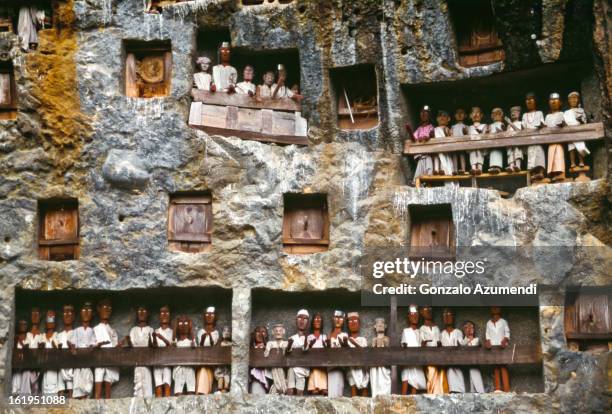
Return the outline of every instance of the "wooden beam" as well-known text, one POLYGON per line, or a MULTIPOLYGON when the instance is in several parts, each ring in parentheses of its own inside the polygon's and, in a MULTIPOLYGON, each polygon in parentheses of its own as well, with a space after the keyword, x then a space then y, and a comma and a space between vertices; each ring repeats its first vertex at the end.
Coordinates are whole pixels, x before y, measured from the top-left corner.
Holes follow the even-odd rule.
POLYGON ((93 367, 125 367, 148 366, 174 366, 178 365, 199 366, 208 366, 231 365, 231 347, 220 347, 213 347, 179 348, 175 347, 153 348, 89 348, 72 350, 56 349, 13 350, 12 369, 47 369, 93 367))
POLYGON ((607 333, 566 333, 567 339, 574 340, 605 340, 612 341, 612 332, 607 333))
POLYGON ((497 347, 490 350, 482 348, 469 347, 407 348, 392 347, 386 348, 334 348, 312 349, 307 351, 295 350, 287 355, 272 351, 267 358, 263 356, 263 350, 251 350, 250 359, 250 366, 262 368, 301 366, 306 367, 345 367, 358 366, 369 367, 374 366, 439 365, 444 366, 483 365, 504 365, 537 364, 541 363, 542 357, 539 345, 511 345, 504 349, 497 347))
POLYGON ((190 124, 190 127, 204 131, 210 135, 218 135, 230 137, 237 137, 246 140, 253 140, 263 142, 268 142, 291 145, 291 144, 300 145, 308 145, 308 138, 305 136, 283 135, 271 135, 255 132, 232 129, 212 127, 207 126, 190 124))
POLYGON ((495 134, 472 135, 454 138, 435 138, 423 143, 415 143, 409 140, 404 141, 404 155, 429 154, 445 152, 466 151, 482 149, 516 146, 543 145, 557 143, 567 143, 577 141, 589 141, 602 139, 604 135, 603 122, 589 124, 559 128, 543 128, 539 130, 522 130, 517 132, 511 131, 495 134))
POLYGON ((257 99, 248 95, 238 94, 228 94, 224 92, 212 92, 196 89, 192 89, 192 97, 195 102, 202 102, 206 104, 225 106, 231 106, 256 109, 268 109, 292 112, 301 112, 301 103, 290 98, 279 98, 275 99, 267 98, 263 98, 257 99))

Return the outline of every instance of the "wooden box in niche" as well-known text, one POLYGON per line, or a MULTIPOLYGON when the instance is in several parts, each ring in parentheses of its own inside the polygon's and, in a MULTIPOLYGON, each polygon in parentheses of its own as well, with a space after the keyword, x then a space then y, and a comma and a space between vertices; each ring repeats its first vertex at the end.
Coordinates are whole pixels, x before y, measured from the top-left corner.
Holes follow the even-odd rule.
POLYGON ((78 259, 80 251, 79 246, 79 226, 78 203, 77 199, 59 199, 55 200, 47 200, 39 202, 39 257, 44 260, 59 261, 78 259))
POLYGON ((170 201, 168 217, 168 241, 170 250, 192 253, 196 253, 204 251, 208 249, 211 243, 212 223, 212 197, 210 193, 205 192, 201 193, 192 193, 178 194, 171 196, 170 201))
POLYGON ((134 42, 130 41, 125 43, 125 49, 126 53, 125 62, 125 96, 132 97, 149 98, 169 95, 170 90, 172 71, 172 57, 170 41, 134 42))
POLYGON ((421 256, 431 258, 451 258, 455 256, 455 233, 451 206, 447 204, 439 205, 413 205, 409 207, 411 224, 410 245, 410 256, 421 256))
POLYGON ((331 75, 335 98, 337 105, 338 127, 342 130, 364 130, 373 128, 379 125, 378 108, 378 91, 376 69, 371 63, 347 67, 335 68, 330 71, 331 75))
POLYGON ((0 120, 5 119, 14 119, 17 114, 17 94, 13 67, 11 61, 5 62, 0 61, 0 120))
POLYGON ((288 253, 299 254, 304 254, 320 252, 328 250, 329 240, 329 219, 326 195, 322 194, 284 194, 283 243, 284 251, 288 253))
POLYGON ((598 289, 602 292, 590 291, 570 294, 566 303, 565 310, 565 326, 566 336, 570 339, 603 339, 612 340, 612 322, 611 309, 609 305, 611 297, 609 287, 602 287, 598 289))

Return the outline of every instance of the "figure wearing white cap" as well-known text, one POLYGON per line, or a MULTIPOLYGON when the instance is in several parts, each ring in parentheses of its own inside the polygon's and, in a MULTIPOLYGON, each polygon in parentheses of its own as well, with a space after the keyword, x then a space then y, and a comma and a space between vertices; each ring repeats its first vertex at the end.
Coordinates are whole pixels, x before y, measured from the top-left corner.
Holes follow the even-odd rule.
MULTIPOLYGON (((159 328, 155 329, 152 335, 152 346, 156 348, 159 347, 171 347, 173 340, 173 330, 170 325, 171 323, 171 315, 169 305, 164 305, 160 308, 159 315, 159 328)), ((155 388, 155 397, 168 397, 171 395, 170 388, 172 381, 172 369, 169 367, 153 367, 153 376, 155 388)))
MULTIPOLYGON (((286 352, 290 353, 293 348, 302 348, 302 350, 307 350, 308 346, 307 337, 306 335, 309 323, 309 314, 307 310, 301 308, 296 315, 296 325, 297 333, 289 338, 286 352)), ((290 395, 303 395, 306 387, 306 381, 310 373, 310 369, 303 367, 290 367, 288 370, 287 381, 288 379, 288 387, 287 394, 290 395)))
MULTIPOLYGON (((507 164, 506 171, 510 173, 513 172, 518 172, 521 170, 521 166, 523 158, 523 151, 521 147, 509 147, 506 149, 507 157, 507 164)), ((523 129, 523 125, 520 119, 521 111, 521 106, 514 106, 510 108, 510 119, 505 118, 509 128, 514 131, 517 132, 523 129)))
MULTIPOLYGON (((504 111, 500 108, 494 108, 491 113, 491 117, 493 121, 489 126, 489 133, 493 134, 497 134, 505 131, 506 128, 503 121, 504 117, 504 111)), ((491 149, 489 156, 489 167, 488 172, 492 174, 496 174, 500 173, 503 165, 503 152, 501 148, 497 149, 491 149)))
MULTIPOLYGON (((545 176, 545 166, 546 168, 545 152, 542 145, 529 145, 527 151, 527 168, 531 173, 531 177, 532 181, 544 183, 549 181, 545 176)), ((528 111, 523 114, 522 119, 523 129, 539 129, 545 126, 543 113, 537 109, 537 104, 535 94, 531 92, 526 94, 525 103, 528 111)))
MULTIPOLYGON (((372 397, 376 397, 378 395, 391 395, 391 371, 389 367, 379 366, 381 367, 370 367, 370 384, 372 392, 372 397)), ((385 335, 386 325, 384 318, 376 318, 375 321, 374 328, 376 335, 372 340, 371 346, 375 348, 382 348, 390 346, 390 338, 385 335)))
MULTIPOLYGON (((128 335, 125 339, 130 347, 151 347, 153 339, 154 329, 148 325, 149 311, 145 306, 138 306, 136 310, 136 318, 137 322, 136 326, 132 327, 128 335)), ((153 395, 153 377, 149 367, 140 366, 134 368, 134 396, 143 397, 149 397, 153 395)))
MULTIPOLYGON (((328 346, 331 348, 339 348, 348 346, 348 336, 346 332, 342 331, 344 325, 345 315, 343 311, 335 310, 333 317, 333 328, 328 337, 328 346)), ((344 390, 344 374, 342 369, 333 367, 328 367, 328 397, 339 397, 343 396, 344 390)))
POLYGON ((207 91, 211 91, 211 86, 213 82, 212 76, 209 72, 211 61, 209 57, 205 56, 201 56, 196 60, 196 64, 200 67, 201 71, 194 74, 194 83, 197 89, 207 91))
MULTIPOLYGON (((473 107, 470 114, 470 119, 472 120, 472 124, 469 128, 469 135, 476 135, 488 133, 488 128, 486 124, 481 123, 483 116, 481 109, 478 107, 473 107)), ((483 165, 485 160, 486 150, 473 150, 469 152, 469 158, 471 166, 471 175, 479 175, 482 173, 483 165)))
MULTIPOLYGON (((196 337, 197 345, 203 347, 211 347, 216 345, 219 340, 219 333, 216 328, 216 308, 211 306, 207 307, 203 315, 203 319, 204 327, 198 330, 196 337)), ((196 382, 196 394, 211 394, 214 382, 214 369, 210 367, 201 367, 197 369, 196 382)))
POLYGON ((211 88, 211 91, 214 91, 230 93, 234 93, 237 80, 237 72, 235 68, 230 65, 231 53, 229 42, 223 42, 219 49, 219 56, 220 64, 213 66, 213 80, 214 84, 211 88))
MULTIPOLYGON (((41 334, 39 348, 54 349, 58 349, 58 344, 57 333, 55 332, 56 322, 56 314, 54 310, 49 310, 46 313, 45 326, 46 333, 41 334)), ((42 380, 42 393, 45 395, 57 395, 59 391, 58 370, 48 370, 44 372, 42 380)))
MULTIPOLYGON (((352 367, 347 370, 347 379, 351 388, 351 395, 356 396, 359 394, 364 397, 368 397, 369 370, 362 367, 352 367)), ((347 314, 348 320, 348 327, 349 331, 348 346, 351 348, 365 348, 368 346, 366 337, 360 336, 360 318, 358 312, 350 312, 347 314)))
MULTIPOLYGON (((59 332, 57 338, 58 344, 58 348, 67 350, 73 346, 73 325, 75 317, 73 305, 65 304, 62 309, 63 325, 63 330, 59 332)), ((74 369, 70 368, 63 368, 59 370, 58 379, 58 386, 60 395, 64 395, 69 398, 72 398, 74 373, 74 369)))
MULTIPOLYGON (((587 118, 584 109, 580 107, 580 94, 575 91, 568 94, 568 101, 569 109, 564 112, 564 119, 567 126, 575 126, 587 123, 587 118)), ((579 167, 584 167, 584 157, 590 153, 584 141, 579 141, 568 144, 568 149, 570 152, 570 169, 576 168, 576 154, 578 154, 579 160, 579 167)))
MULTIPOLYGON (((267 342, 263 357, 268 357, 273 349, 280 353, 284 353, 287 347, 288 343, 285 339, 285 327, 281 324, 277 324, 272 327, 273 339, 267 342)), ((287 382, 284 368, 278 367, 276 368, 266 369, 266 377, 272 379, 272 385, 269 390, 269 394, 285 394, 287 391, 287 382)))
MULTIPOLYGON (((560 182, 565 180, 565 158, 563 145, 559 144, 550 144, 548 148, 548 156, 547 171, 549 176, 553 182, 560 182)), ((564 114, 561 110, 561 103, 559 93, 552 93, 549 97, 549 104, 550 112, 546 115, 545 122, 546 126, 550 128, 557 128, 565 126, 564 114)))
MULTIPOLYGON (((419 391, 426 390, 427 386, 425 376, 422 367, 412 366, 404 367, 401 372, 402 388, 402 395, 415 394, 419 391)), ((421 347, 421 334, 418 326, 420 317, 418 307, 415 305, 410 305, 408 314, 407 315, 408 327, 403 330, 401 338, 401 345, 403 348, 414 347, 421 347)))

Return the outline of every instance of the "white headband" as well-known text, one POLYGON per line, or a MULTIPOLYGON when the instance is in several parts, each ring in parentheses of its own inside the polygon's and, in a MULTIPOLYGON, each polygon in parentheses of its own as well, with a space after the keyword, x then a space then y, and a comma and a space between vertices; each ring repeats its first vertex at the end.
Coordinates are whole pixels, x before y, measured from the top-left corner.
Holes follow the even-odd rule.
POLYGON ((332 316, 337 317, 343 317, 345 316, 343 311, 339 310, 335 310, 337 311, 334 311, 334 315, 332 316))
POLYGON ((357 312, 349 312, 347 315, 348 318, 355 317, 359 318, 359 313, 357 312))
POLYGON ((418 312, 418 310, 417 306, 413 306, 415 305, 409 307, 409 311, 410 313, 414 313, 418 312))
POLYGON ((302 309, 298 311, 296 316, 298 316, 302 315, 308 317, 309 317, 309 313, 306 309, 302 309))
POLYGON ((216 310, 214 306, 211 306, 206 308, 206 313, 215 313, 216 310))
POLYGON ((551 93, 549 97, 549 99, 559 99, 560 97, 561 96, 557 93, 551 93))

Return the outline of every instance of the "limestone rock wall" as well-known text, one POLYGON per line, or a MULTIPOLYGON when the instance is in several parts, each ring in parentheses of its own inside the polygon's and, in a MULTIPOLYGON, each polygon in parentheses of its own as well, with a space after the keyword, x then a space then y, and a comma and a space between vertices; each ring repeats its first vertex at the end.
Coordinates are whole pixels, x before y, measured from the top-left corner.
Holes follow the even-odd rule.
POLYGON ((122 399, 105 402, 72 402, 68 411, 147 412, 183 411, 188 412, 329 412, 428 412, 495 411, 510 408, 514 412, 575 412, 606 411, 604 358, 568 350, 563 333, 561 292, 556 298, 558 306, 541 306, 539 323, 544 354, 543 393, 370 399, 261 398, 245 395, 248 378, 248 344, 251 321, 252 289, 260 287, 291 291, 320 291, 337 288, 358 292, 362 280, 356 265, 367 248, 385 246, 401 248, 409 244, 409 204, 451 203, 460 246, 567 246, 558 256, 536 258, 536 269, 515 268, 490 276, 499 281, 601 285, 610 284, 610 192, 607 178, 584 184, 563 184, 521 189, 510 199, 502 199, 497 192, 481 189, 416 189, 409 187, 411 162, 401 155, 408 108, 401 85, 469 78, 535 66, 552 61, 592 58, 602 118, 611 137, 609 7, 605 1, 535 1, 542 19, 537 41, 528 37, 539 25, 527 17, 526 1, 493 0, 497 27, 505 46, 506 62, 467 69, 457 63, 456 43, 445 0, 322 1, 297 0, 285 7, 240 7, 237 1, 198 0, 167 7, 161 15, 144 14, 142 0, 64 0, 59 7, 60 30, 48 30, 41 34, 40 50, 26 54, 19 50, 14 36, 0 33, 0 48, 13 58, 19 94, 19 115, 15 121, 0 121, 0 377, 5 389, 10 377, 14 289, 111 289, 217 286, 234 290, 231 304, 233 336, 232 395, 147 401, 122 399), (304 147, 276 145, 210 135, 187 127, 198 31, 211 27, 228 27, 234 47, 258 50, 298 49, 300 58, 304 114, 309 122, 309 145, 304 147), (376 66, 380 125, 369 131, 339 131, 336 126, 329 68, 362 63, 376 66), (282 252, 283 194, 289 192, 327 193, 331 231, 329 252, 295 257, 282 252), (123 40, 171 40, 173 67, 170 96, 145 100, 123 96, 123 44, 123 40), (208 190, 212 192, 214 229, 211 250, 200 254, 175 253, 167 249, 167 217, 169 193, 187 190, 208 190), (37 259, 37 200, 58 196, 78 197, 81 226, 81 257, 78 261, 48 262, 37 259), (559 258, 561 273, 542 271, 559 258), (599 247, 595 260, 588 260, 589 245, 599 247))

